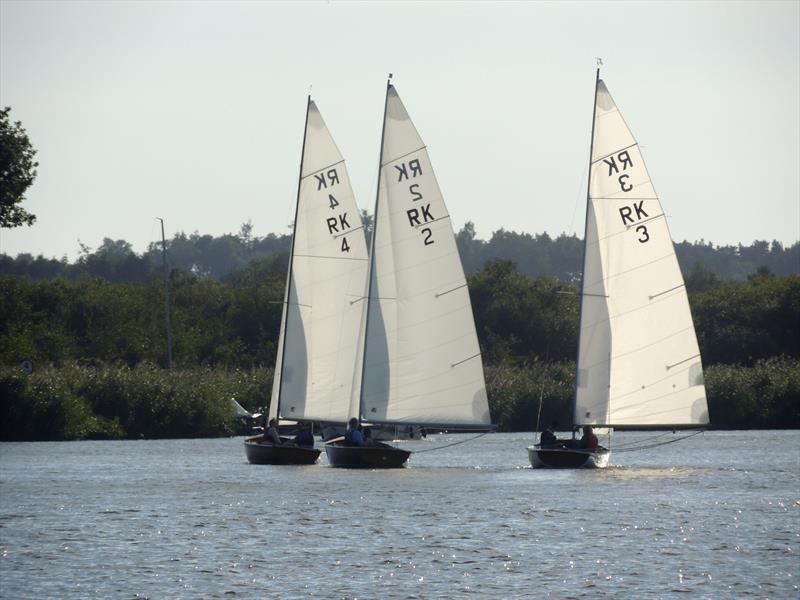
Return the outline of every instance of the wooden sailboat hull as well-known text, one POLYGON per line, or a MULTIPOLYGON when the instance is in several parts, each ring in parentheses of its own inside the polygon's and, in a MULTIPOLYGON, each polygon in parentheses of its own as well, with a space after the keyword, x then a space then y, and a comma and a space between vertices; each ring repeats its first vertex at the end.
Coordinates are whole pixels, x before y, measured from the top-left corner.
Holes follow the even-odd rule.
POLYGON ((244 444, 247 458, 250 463, 255 464, 294 465, 307 465, 316 463, 321 453, 321 449, 297 446, 289 444, 279 446, 268 442, 262 442, 260 436, 256 438, 250 438, 245 440, 244 444))
POLYGON ((346 446, 342 439, 325 444, 325 449, 329 464, 334 467, 353 468, 399 468, 404 466, 412 453, 380 442, 369 446, 346 446))
POLYGON ((594 451, 580 449, 562 448, 542 448, 538 445, 527 447, 530 463, 533 468, 558 468, 567 469, 590 468, 605 468, 608 464, 610 456, 610 450, 600 447, 594 451))

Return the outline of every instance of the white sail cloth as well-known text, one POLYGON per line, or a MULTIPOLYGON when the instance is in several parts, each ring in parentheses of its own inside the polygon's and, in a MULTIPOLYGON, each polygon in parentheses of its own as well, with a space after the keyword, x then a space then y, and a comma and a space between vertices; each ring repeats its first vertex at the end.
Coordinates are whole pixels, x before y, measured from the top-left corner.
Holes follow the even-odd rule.
POLYGON ((394 87, 389 85, 387 93, 375 227, 365 344, 364 377, 360 404, 361 418, 369 422, 413 423, 422 425, 487 426, 490 421, 482 364, 469 295, 449 216, 425 147, 394 87))
POLYGON ((575 424, 638 425, 688 425, 709 423, 701 359, 686 292, 665 217, 636 142, 602 80, 598 80, 597 88, 588 203, 577 387, 574 420, 575 424))
POLYGON ((340 422, 345 422, 354 383, 353 373, 360 358, 358 351, 368 259, 363 226, 344 161, 314 102, 309 100, 290 267, 271 403, 271 417, 277 413, 282 418, 340 422))

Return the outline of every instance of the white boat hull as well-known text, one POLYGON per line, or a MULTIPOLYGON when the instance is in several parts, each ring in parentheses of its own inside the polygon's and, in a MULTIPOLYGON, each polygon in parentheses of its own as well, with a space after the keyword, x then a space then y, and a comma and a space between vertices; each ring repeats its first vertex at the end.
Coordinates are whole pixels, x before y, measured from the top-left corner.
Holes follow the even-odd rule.
POLYGON ((608 449, 601 447, 594 451, 581 449, 561 448, 543 448, 536 445, 527 447, 530 463, 533 468, 560 468, 564 469, 591 468, 603 468, 607 467, 611 453, 608 449))

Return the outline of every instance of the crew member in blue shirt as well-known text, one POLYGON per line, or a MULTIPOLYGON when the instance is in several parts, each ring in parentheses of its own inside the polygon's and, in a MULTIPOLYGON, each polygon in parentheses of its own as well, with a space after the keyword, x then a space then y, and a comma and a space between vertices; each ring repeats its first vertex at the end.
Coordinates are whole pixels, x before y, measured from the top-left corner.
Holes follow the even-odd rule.
POLYGON ((357 418, 353 418, 349 421, 347 430, 345 434, 345 442, 351 446, 362 446, 364 443, 363 433, 359 428, 359 423, 357 418))
POLYGON ((301 422, 299 422, 298 425, 299 430, 295 437, 294 441, 298 446, 305 447, 314 447, 314 441, 313 436, 309 429, 309 424, 301 422))

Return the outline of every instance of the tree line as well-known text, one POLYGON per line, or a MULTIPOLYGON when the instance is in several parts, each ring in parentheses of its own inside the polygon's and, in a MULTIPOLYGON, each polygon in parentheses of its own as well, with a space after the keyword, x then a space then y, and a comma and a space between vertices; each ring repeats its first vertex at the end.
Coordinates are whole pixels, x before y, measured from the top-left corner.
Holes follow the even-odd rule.
MULTIPOLYGON (((487 240, 478 239, 473 222, 467 222, 455 236, 465 270, 468 274, 478 273, 489 261, 514 260, 521 272, 532 277, 549 276, 571 284, 578 284, 582 267, 583 243, 577 236, 562 234, 554 238, 546 233, 533 235, 499 229, 487 240)), ((99 277, 114 282, 143 282, 158 276, 162 269, 162 249, 160 243, 152 243, 145 252, 138 254, 127 241, 106 238, 96 250, 82 244, 78 258, 74 262, 23 253, 13 257, 0 253, 0 274, 26 276, 37 279, 61 278, 75 281, 84 276, 99 277)), ((225 280, 257 263, 286 260, 291 244, 291 236, 287 234, 272 234, 262 237, 252 236, 252 223, 243 223, 238 233, 218 236, 179 233, 166 243, 169 265, 197 277, 225 280)), ((800 241, 788 247, 777 241, 756 241, 749 245, 717 246, 703 240, 693 243, 685 241, 674 245, 689 291, 706 290, 719 280, 742 280, 762 269, 781 276, 800 273, 800 241)), ((369 233, 370 217, 364 211, 364 216, 369 233)))
MULTIPOLYGON (((172 328, 176 371, 167 373, 163 281, 115 283, 99 278, 37 280, 16 276, 0 276, 0 395, 2 399, 3 440, 32 434, 34 413, 62 424, 47 428, 65 438, 187 435, 186 423, 195 423, 194 434, 225 433, 230 425, 217 419, 228 412, 231 397, 253 410, 267 403, 276 353, 285 278, 285 259, 257 263, 220 281, 173 269, 170 275, 172 328), (19 371, 23 360, 33 361, 35 371, 30 377, 19 371), (164 413, 167 425, 144 419, 141 415, 164 413), (236 381, 257 382, 244 386, 236 381)), ((800 275, 779 277, 762 270, 743 281, 716 281, 710 288, 689 295, 706 372, 712 423, 728 427, 800 427, 800 275)), ((537 417, 570 423, 578 329, 578 288, 553 277, 529 277, 512 261, 492 261, 467 278, 485 367, 492 416, 502 429, 534 429, 537 417)))

